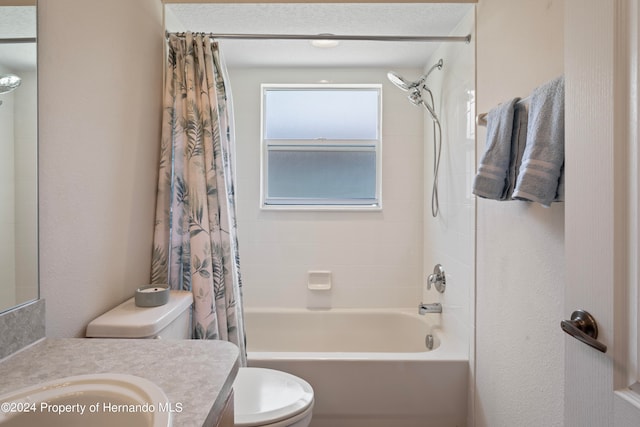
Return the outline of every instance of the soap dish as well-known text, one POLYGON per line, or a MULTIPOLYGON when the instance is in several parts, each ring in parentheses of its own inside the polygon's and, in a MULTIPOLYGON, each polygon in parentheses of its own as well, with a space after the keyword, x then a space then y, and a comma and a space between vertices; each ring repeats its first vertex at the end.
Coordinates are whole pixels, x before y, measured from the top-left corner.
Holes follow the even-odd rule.
POLYGON ((137 289, 135 295, 135 305, 141 307, 152 307, 164 305, 169 301, 170 289, 167 285, 147 285, 149 286, 144 286, 137 289))

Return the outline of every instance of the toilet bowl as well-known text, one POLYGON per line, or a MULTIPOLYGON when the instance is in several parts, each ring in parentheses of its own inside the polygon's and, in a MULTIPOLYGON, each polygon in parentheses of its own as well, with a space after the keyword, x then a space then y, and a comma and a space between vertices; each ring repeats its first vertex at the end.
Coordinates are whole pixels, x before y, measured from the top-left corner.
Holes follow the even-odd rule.
MULTIPOLYGON (((312 387, 302 379, 287 373, 270 369, 242 367, 234 382, 234 407, 235 427, 307 427, 311 421, 314 396, 312 387)), ((143 338, 186 339, 190 338, 190 311, 193 300, 192 292, 172 290, 167 304, 155 307, 137 307, 133 297, 89 323, 86 330, 86 337, 105 338, 143 338)))
POLYGON ((235 426, 242 427, 307 427, 311 420, 314 397, 312 387, 302 379, 284 372, 269 369, 248 367, 240 369, 234 382, 235 402, 235 426))

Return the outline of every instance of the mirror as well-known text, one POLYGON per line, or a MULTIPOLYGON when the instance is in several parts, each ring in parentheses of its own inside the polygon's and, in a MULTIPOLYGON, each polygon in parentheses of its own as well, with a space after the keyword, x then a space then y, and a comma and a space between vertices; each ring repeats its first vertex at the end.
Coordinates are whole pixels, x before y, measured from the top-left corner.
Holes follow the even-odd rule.
POLYGON ((37 150, 37 82, 36 29, 36 11, 35 0, 32 6, 3 6, 7 4, 25 4, 25 0, 19 2, 2 2, 0 8, 0 313, 16 306, 38 298, 38 243, 37 150))

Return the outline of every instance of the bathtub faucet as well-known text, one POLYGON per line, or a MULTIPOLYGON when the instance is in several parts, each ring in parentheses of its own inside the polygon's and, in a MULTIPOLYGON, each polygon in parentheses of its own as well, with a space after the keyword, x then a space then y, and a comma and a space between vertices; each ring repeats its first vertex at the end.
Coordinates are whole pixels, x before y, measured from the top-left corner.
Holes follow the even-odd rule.
POLYGON ((442 305, 439 303, 427 303, 429 304, 420 303, 418 307, 419 309, 419 314, 422 315, 429 313, 442 313, 442 305))

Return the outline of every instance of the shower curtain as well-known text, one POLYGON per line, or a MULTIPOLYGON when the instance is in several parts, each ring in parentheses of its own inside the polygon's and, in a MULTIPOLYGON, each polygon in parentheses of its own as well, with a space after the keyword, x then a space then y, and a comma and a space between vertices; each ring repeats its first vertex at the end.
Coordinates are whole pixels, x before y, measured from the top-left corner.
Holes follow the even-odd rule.
POLYGON ((217 339, 230 341, 240 348, 242 366, 246 365, 245 346, 235 209, 234 174, 235 157, 232 107, 228 81, 217 43, 205 36, 186 33, 184 37, 170 35, 168 43, 168 58, 166 68, 161 145, 152 267, 152 284, 168 283, 172 289, 191 290, 194 298, 193 337, 200 339, 217 339))

